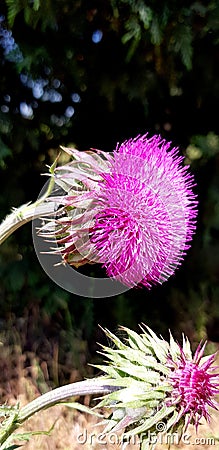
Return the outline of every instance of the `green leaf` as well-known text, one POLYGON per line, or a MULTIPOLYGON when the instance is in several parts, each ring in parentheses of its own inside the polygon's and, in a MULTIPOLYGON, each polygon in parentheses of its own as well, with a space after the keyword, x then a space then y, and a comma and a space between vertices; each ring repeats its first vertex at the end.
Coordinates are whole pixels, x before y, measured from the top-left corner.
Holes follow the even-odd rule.
POLYGON ((120 349, 124 349, 126 347, 124 343, 115 335, 108 330, 109 329, 105 329, 104 331, 107 337, 109 337, 111 341, 113 341, 116 346, 120 349))
POLYGON ((160 378, 160 374, 154 371, 150 370, 148 370, 144 367, 135 365, 130 362, 128 362, 121 367, 119 369, 126 374, 130 375, 134 377, 150 383, 155 384, 159 382, 160 378))
POLYGON ((5 448, 5 450, 12 450, 16 449, 20 447, 23 447, 23 445, 19 445, 15 444, 13 445, 12 445, 9 447, 5 448))
POLYGON ((151 8, 146 6, 142 4, 139 8, 138 11, 139 16, 141 21, 143 22, 145 30, 146 29, 148 29, 150 24, 152 20, 153 14, 151 8))
POLYGON ((1 139, 0 137, 0 166, 1 168, 5 168, 5 161, 4 161, 6 157, 12 156, 12 153, 9 147, 6 145, 4 143, 1 139))
POLYGON ((124 434, 124 437, 129 438, 133 435, 139 434, 150 429, 163 419, 167 417, 174 412, 176 406, 168 407, 165 406, 159 410, 154 416, 146 420, 139 426, 129 431, 124 434))
POLYGON ((139 349, 144 352, 149 352, 147 353, 152 354, 151 350, 149 349, 148 348, 146 344, 146 338, 144 341, 143 337, 134 331, 129 329, 125 327, 121 327, 121 329, 125 331, 128 335, 128 342, 131 347, 135 349, 139 349))
POLYGON ((6 0, 6 4, 8 8, 7 19, 10 27, 13 27, 15 19, 18 13, 22 10, 24 6, 22 1, 18 0, 6 0))
POLYGON ((38 11, 38 10, 40 7, 40 0, 34 0, 33 9, 34 11, 38 11))
POLYGON ((151 40, 152 44, 157 45, 159 45, 161 43, 163 34, 157 17, 154 17, 153 21, 152 22, 150 30, 151 34, 151 40))
POLYGON ((13 435, 14 439, 29 441, 30 440, 32 436, 43 435, 50 436, 52 432, 53 431, 57 421, 58 421, 58 418, 57 418, 52 425, 49 430, 43 430, 35 431, 20 433, 16 433, 13 435))
POLYGON ((192 67, 192 57, 193 53, 192 42, 193 38, 192 31, 190 26, 183 24, 179 24, 176 29, 173 40, 173 48, 175 52, 181 54, 181 57, 184 64, 189 71, 192 67))
POLYGON ((141 27, 136 17, 131 17, 126 23, 125 28, 127 29, 127 33, 124 34, 121 39, 123 44, 127 43, 129 40, 134 39, 138 41, 140 40, 141 36, 141 27))
POLYGON ((97 416, 95 417, 103 418, 104 416, 98 413, 97 413, 92 409, 84 405, 77 402, 64 402, 60 404, 69 407, 67 408, 77 409, 78 411, 93 415, 97 416))

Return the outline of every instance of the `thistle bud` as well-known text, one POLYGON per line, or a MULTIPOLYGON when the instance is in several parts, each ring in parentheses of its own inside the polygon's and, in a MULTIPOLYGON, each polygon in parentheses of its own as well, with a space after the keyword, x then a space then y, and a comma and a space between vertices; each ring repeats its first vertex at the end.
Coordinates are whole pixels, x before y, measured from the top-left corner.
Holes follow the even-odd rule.
POLYGON ((219 367, 214 366, 215 354, 207 357, 203 357, 205 345, 199 345, 193 357, 190 344, 187 338, 183 337, 182 347, 170 336, 170 342, 158 337, 149 327, 143 326, 141 335, 123 326, 121 329, 127 336, 124 342, 109 331, 105 330, 106 335, 113 342, 113 347, 102 346, 101 354, 109 360, 108 364, 95 366, 104 372, 102 379, 105 384, 119 388, 113 392, 103 396, 97 407, 111 408, 113 412, 107 421, 105 432, 116 432, 123 429, 123 438, 128 440, 137 435, 142 449, 150 448, 150 436, 157 436, 160 432, 177 433, 180 439, 181 433, 185 432, 189 424, 194 425, 197 431, 201 419, 210 420, 209 407, 217 409, 219 405, 214 396, 219 393, 219 367), (163 425, 162 430, 158 427, 161 422, 163 425))

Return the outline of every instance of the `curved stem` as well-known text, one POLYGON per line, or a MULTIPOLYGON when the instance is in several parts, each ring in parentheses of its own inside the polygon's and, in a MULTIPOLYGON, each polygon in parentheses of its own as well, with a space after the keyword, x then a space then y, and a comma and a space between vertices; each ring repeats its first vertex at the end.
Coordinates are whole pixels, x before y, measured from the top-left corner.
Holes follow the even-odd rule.
POLYGON ((40 205, 36 205, 36 203, 31 204, 25 204, 20 207, 13 210, 12 213, 8 215, 0 225, 0 245, 11 235, 19 228, 23 225, 34 219, 42 217, 50 214, 54 212, 54 208, 53 203, 49 204, 40 205))
POLYGON ((11 213, 6 217, 0 225, 0 245, 12 234, 19 228, 26 223, 32 220, 37 218, 44 217, 54 212, 54 202, 43 204, 43 203, 49 196, 52 192, 55 182, 54 176, 54 172, 56 165, 58 157, 50 168, 51 177, 45 194, 33 203, 29 203, 25 204, 18 208, 13 208, 11 213))
POLYGON ((75 396, 80 396, 90 394, 90 395, 97 394, 106 394, 118 389, 118 387, 113 386, 109 386, 97 379, 91 379, 78 382, 59 387, 42 395, 31 402, 21 409, 18 415, 18 422, 22 423, 34 414, 40 410, 45 409, 70 397, 75 396))
POLYGON ((97 394, 106 394, 110 393, 115 390, 119 389, 118 387, 105 385, 104 382, 97 378, 98 379, 94 379, 86 380, 59 387, 53 390, 42 395, 31 402, 19 410, 16 411, 8 424, 8 426, 0 432, 0 448, 3 449, 5 448, 5 444, 8 438, 10 438, 12 434, 19 426, 33 415, 39 411, 50 407, 64 400, 73 396, 80 396, 90 394, 90 395, 97 394))

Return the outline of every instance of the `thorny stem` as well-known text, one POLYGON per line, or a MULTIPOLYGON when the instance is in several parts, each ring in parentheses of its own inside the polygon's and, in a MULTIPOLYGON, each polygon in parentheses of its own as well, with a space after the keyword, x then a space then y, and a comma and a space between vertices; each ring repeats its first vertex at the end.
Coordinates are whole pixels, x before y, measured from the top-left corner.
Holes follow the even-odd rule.
MULTIPOLYGON (((25 406, 19 411, 17 411, 15 415, 6 428, 0 432, 0 445, 4 444, 5 442, 18 427, 28 419, 37 412, 53 406, 58 403, 64 400, 73 396, 80 396, 90 394, 90 395, 97 394, 107 394, 113 391, 118 389, 118 387, 105 385, 101 380, 97 378, 73 383, 68 385, 62 386, 44 394, 34 400, 25 406)), ((0 448, 5 448, 1 446, 0 448)))

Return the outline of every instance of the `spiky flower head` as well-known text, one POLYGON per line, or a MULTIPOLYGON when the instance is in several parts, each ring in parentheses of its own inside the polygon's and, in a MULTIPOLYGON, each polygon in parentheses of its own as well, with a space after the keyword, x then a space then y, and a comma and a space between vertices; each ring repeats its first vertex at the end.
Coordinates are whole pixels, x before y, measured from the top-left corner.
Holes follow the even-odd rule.
POLYGON ((197 429, 200 420, 203 416, 208 422, 210 419, 210 415, 208 409, 209 406, 213 408, 217 409, 219 405, 213 398, 216 394, 219 394, 219 374, 214 371, 219 368, 211 365, 215 359, 215 355, 213 354, 206 358, 202 359, 206 343, 202 345, 200 343, 192 359, 190 351, 189 356, 179 347, 180 352, 175 360, 169 358, 168 365, 172 371, 169 379, 173 388, 169 402, 170 406, 176 404, 179 409, 178 421, 181 416, 187 416, 187 423, 194 423, 197 429))
POLYGON ((150 448, 151 436, 157 436, 159 432, 178 433, 179 439, 190 423, 197 428, 202 418, 210 420, 209 407, 217 409, 219 405, 214 398, 219 392, 219 367, 214 365, 215 354, 203 357, 205 346, 200 344, 193 357, 189 340, 183 336, 182 348, 174 339, 170 333, 170 342, 158 337, 149 327, 141 326, 142 333, 140 334, 121 326, 121 332, 126 335, 125 340, 121 339, 107 330, 104 331, 113 343, 113 346, 102 346, 101 353, 110 361, 106 364, 95 366, 105 373, 102 378, 107 385, 115 386, 119 389, 104 396, 97 406, 109 408, 114 411, 107 422, 105 432, 116 432, 123 429, 123 438, 128 440, 137 434, 142 449, 150 448))
POLYGON ((111 155, 100 151, 80 152, 73 149, 66 149, 74 158, 73 162, 56 170, 55 175, 56 182, 68 193, 56 199, 67 208, 68 214, 56 221, 57 237, 65 261, 73 265, 79 265, 88 262, 99 262, 105 268, 108 276, 121 282, 130 287, 143 285, 150 288, 153 283, 161 283, 169 278, 181 262, 189 246, 194 232, 197 213, 197 201, 193 190, 194 182, 193 177, 185 166, 177 148, 171 148, 171 144, 158 136, 149 137, 145 135, 126 141, 117 147, 111 155))

